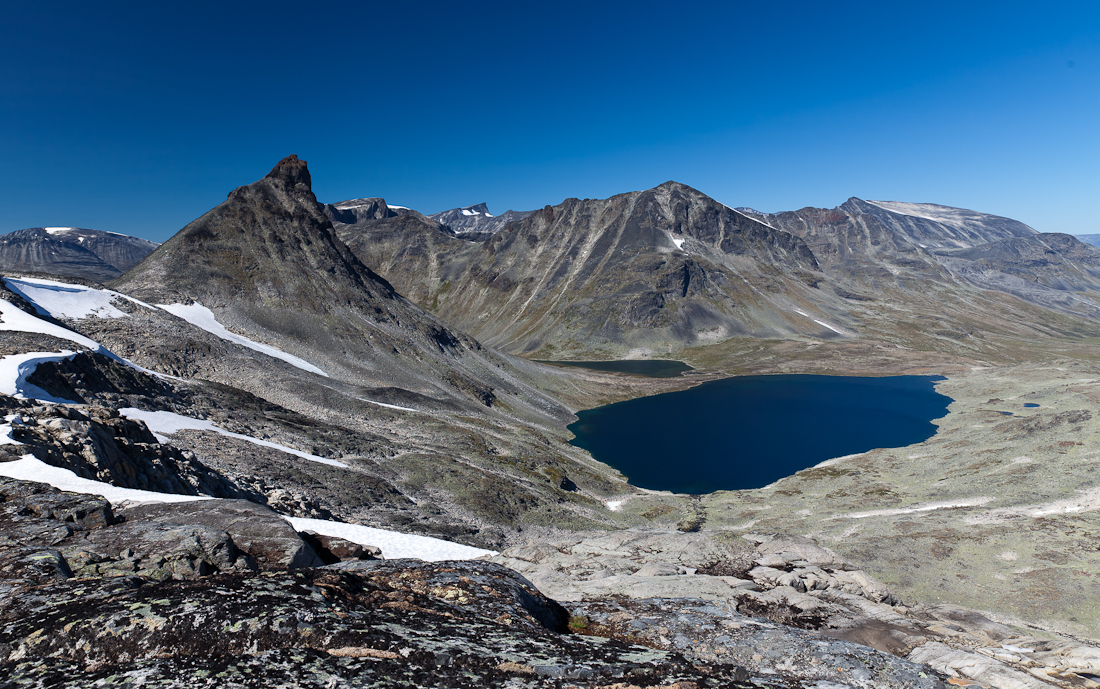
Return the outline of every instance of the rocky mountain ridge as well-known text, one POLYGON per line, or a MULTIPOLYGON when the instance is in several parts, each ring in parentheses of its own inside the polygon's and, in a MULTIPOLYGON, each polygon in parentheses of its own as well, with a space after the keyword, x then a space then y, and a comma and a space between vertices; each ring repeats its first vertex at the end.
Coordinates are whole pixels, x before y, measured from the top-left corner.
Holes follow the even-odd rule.
POLYGON ((0 237, 0 270, 34 272, 88 279, 104 283, 120 276, 139 262, 156 248, 157 244, 146 240, 110 232, 68 227, 62 227, 20 229, 0 237))
POLYGON ((1080 242, 1045 239, 1031 228, 1012 219, 937 205, 851 199, 835 209, 811 209, 775 214, 729 208, 688 187, 671 182, 654 189, 601 200, 569 200, 509 224, 475 247, 463 243, 429 222, 396 222, 380 219, 336 226, 347 245, 416 303, 494 347, 535 359, 676 356, 678 351, 741 338, 866 338, 925 349, 950 349, 963 356, 987 355, 991 348, 971 333, 988 328, 1018 339, 1042 321, 1064 330, 1063 316, 1071 317, 1076 333, 1094 332, 1100 291, 1091 252, 1080 242), (738 231, 717 239, 716 226, 754 228, 758 236, 747 242, 734 241, 738 231), (788 256, 763 249, 780 237, 806 245, 788 256), (936 325, 918 330, 895 328, 898 306, 906 311, 905 322, 933 321, 936 325), (1026 270, 1018 263, 1022 251, 1030 256, 1026 270))

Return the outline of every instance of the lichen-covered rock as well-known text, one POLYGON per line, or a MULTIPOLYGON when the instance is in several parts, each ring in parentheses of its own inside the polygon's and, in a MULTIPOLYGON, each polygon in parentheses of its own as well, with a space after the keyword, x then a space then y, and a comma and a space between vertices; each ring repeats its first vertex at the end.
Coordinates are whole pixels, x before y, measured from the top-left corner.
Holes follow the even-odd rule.
POLYGON ((695 599, 606 599, 573 605, 574 626, 584 633, 629 640, 657 648, 682 653, 697 663, 727 663, 745 667, 751 675, 779 674, 797 678, 808 685, 840 686, 865 689, 938 689, 944 686, 941 678, 921 664, 901 659, 865 646, 822 637, 812 632, 791 628, 740 614, 733 604, 695 599))
POLYGON ((322 565, 321 559, 284 519, 266 507, 237 499, 144 505, 121 510, 117 516, 103 497, 62 492, 46 484, 0 478, 0 582, 37 584, 73 576, 82 577, 140 575, 153 580, 195 578, 219 572, 266 570, 322 565))
POLYGON ((798 687, 780 676, 753 683, 743 669, 725 662, 696 666, 679 654, 611 639, 559 633, 565 612, 515 573, 489 562, 419 563, 398 561, 357 563, 358 571, 307 569, 277 573, 220 575, 192 581, 150 582, 137 577, 72 581, 36 587, 0 602, 0 676, 8 676, 6 687, 96 686, 223 687, 289 686, 300 687, 631 687, 798 687))

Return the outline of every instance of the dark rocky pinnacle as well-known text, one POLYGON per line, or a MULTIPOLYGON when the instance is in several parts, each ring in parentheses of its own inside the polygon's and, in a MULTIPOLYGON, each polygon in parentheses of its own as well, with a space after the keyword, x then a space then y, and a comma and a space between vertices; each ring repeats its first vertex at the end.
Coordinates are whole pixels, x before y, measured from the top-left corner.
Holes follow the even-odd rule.
POLYGON ((266 175, 265 179, 281 180, 290 188, 294 188, 299 184, 304 184, 307 190, 311 190, 311 178, 306 161, 299 159, 297 155, 291 154, 283 159, 266 175))

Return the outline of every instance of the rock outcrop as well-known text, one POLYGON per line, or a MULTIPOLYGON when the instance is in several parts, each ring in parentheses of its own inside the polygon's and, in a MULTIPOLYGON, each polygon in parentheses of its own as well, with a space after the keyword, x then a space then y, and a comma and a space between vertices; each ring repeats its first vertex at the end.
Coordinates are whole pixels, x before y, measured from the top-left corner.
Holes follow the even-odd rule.
MULTIPOLYGON (((806 669, 832 665, 851 668, 854 678, 875 677, 882 687, 941 688, 943 683, 925 668, 841 641, 812 642, 788 661, 788 672, 754 671, 724 658, 701 659, 700 647, 680 642, 676 649, 636 624, 626 633, 605 633, 624 616, 621 609, 604 618, 593 608, 585 618, 574 617, 516 573, 496 563, 342 559, 321 568, 315 553, 287 524, 262 508, 235 501, 147 506, 114 513, 102 498, 62 493, 41 484, 0 479, 0 521, 5 535, 0 547, 0 671, 5 687, 124 686, 141 683, 167 687, 201 686, 214 676, 218 686, 248 686, 275 681, 303 688, 339 686, 356 687, 692 687, 807 687, 821 672, 806 669)), ((677 640, 698 636, 713 619, 697 620, 703 601, 653 601, 663 635, 674 618, 687 626, 673 634, 677 640)), ((770 627, 781 638, 780 627, 732 613, 723 621, 723 633, 746 624, 770 627)), ((806 634, 788 629, 786 644, 807 644, 806 634)), ((653 615, 643 611, 638 620, 647 622, 653 615)))
POLYGON ((977 612, 948 605, 906 605, 883 584, 831 550, 807 538, 770 534, 752 534, 621 531, 590 537, 507 549, 492 560, 527 575, 538 588, 564 604, 587 633, 636 640, 661 649, 681 652, 694 661, 740 664, 753 674, 782 674, 795 671, 801 679, 865 688, 908 686, 921 671, 896 659, 925 664, 963 684, 975 682, 1004 689, 1036 689, 1054 686, 1089 686, 1100 667, 1100 646, 1064 636, 1032 633, 993 622, 977 612), (830 662, 820 663, 820 654, 828 655, 830 662))

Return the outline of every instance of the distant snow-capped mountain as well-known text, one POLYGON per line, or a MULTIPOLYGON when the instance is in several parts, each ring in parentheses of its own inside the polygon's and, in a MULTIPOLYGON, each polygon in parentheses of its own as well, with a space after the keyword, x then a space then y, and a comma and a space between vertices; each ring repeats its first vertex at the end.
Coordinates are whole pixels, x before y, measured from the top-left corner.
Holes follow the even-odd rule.
POLYGON ((498 216, 490 215, 486 203, 480 203, 471 206, 449 210, 427 216, 428 218, 448 227, 458 236, 476 241, 482 241, 497 232, 510 222, 521 220, 529 215, 534 211, 516 211, 510 210, 498 216))
POLYGON ((39 227, 15 231, 0 237, 0 270, 36 272, 88 279, 103 282, 119 277, 157 248, 158 244, 143 239, 106 231, 69 227, 39 227))

